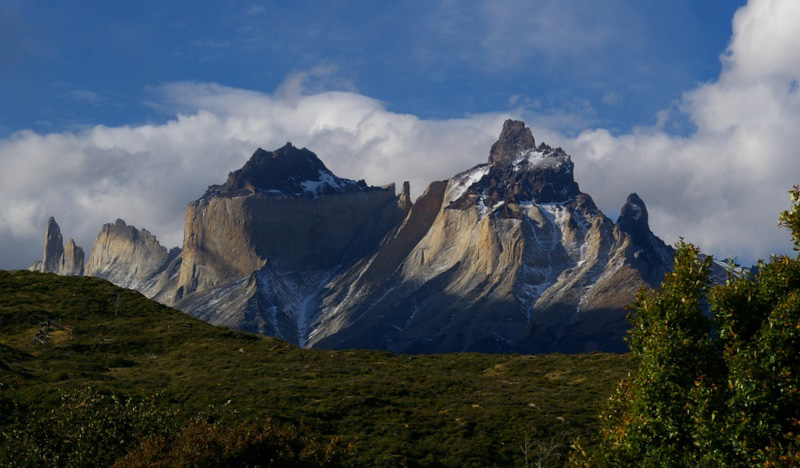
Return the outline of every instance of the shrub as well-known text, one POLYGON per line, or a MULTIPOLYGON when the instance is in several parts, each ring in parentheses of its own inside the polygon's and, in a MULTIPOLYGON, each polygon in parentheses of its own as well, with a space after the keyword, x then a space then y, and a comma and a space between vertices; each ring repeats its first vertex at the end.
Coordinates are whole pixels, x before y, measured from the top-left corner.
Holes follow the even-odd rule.
POLYGON ((269 422, 258 424, 212 422, 206 419, 195 419, 175 434, 168 436, 159 434, 149 438, 114 465, 121 467, 223 466, 287 466, 308 467, 340 465, 347 450, 337 438, 326 445, 300 435, 294 428, 275 427, 269 422))
POLYGON ((173 422, 172 414, 157 408, 153 399, 130 399, 102 393, 90 388, 84 390, 63 394, 59 406, 39 416, 31 415, 0 435, 2 442, 0 449, 0 466, 48 466, 55 467, 108 466, 132 447, 137 445, 140 439, 156 434, 168 433, 172 430, 173 422))

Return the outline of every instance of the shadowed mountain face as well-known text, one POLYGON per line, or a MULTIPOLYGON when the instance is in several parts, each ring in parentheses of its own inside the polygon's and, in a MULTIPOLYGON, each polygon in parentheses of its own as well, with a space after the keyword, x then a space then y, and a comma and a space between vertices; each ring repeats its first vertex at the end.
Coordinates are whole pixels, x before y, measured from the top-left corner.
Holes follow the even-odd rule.
POLYGON ((258 150, 242 169, 232 172, 224 184, 211 186, 204 196, 187 207, 182 251, 171 258, 155 242, 143 243, 153 259, 138 290, 211 323, 276 336, 306 347, 383 349, 399 352, 551 352, 624 351, 626 306, 640 287, 657 285, 672 264, 672 250, 650 232, 645 204, 632 193, 614 224, 575 183, 572 160, 563 150, 536 143, 523 122, 508 120, 491 149, 488 162, 433 184, 412 204, 407 183, 399 196, 392 186, 381 188, 334 176, 313 152, 288 145, 273 152, 258 150))

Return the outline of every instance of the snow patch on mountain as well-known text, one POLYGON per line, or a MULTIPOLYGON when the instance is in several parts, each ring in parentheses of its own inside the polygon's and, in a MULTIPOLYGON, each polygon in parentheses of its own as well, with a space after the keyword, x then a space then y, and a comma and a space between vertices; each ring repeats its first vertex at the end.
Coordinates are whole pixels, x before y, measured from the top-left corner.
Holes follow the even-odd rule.
POLYGON ((452 178, 448 184, 445 195, 446 205, 449 204, 463 196, 472 185, 478 182, 487 174, 493 165, 487 164, 477 166, 467 171, 458 174, 452 178))

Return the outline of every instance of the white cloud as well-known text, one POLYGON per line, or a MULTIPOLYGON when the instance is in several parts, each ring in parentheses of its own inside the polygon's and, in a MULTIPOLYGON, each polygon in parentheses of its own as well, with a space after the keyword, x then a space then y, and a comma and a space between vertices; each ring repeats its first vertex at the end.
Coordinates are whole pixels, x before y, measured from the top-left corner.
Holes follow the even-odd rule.
POLYGON ((689 137, 671 136, 663 131, 665 111, 660 117, 658 126, 615 137, 602 130, 587 131, 563 144, 574 153, 576 161, 578 177, 586 170, 592 175, 583 180, 582 188, 596 196, 603 207, 613 206, 630 190, 639 191, 652 211, 651 224, 656 232, 672 241, 681 235, 714 253, 726 256, 738 256, 748 261, 767 256, 772 252, 789 250, 788 235, 776 226, 778 212, 788 206, 787 190, 800 181, 800 162, 796 150, 800 145, 800 95, 793 84, 800 78, 800 57, 796 43, 796 31, 800 30, 800 4, 793 0, 752 0, 735 15, 731 43, 723 58, 724 68, 718 79, 686 93, 679 107, 697 128, 689 137))
MULTIPOLYGON (((0 141, 0 268, 22 268, 40 256, 43 230, 47 217, 55 214, 66 237, 74 237, 88 252, 101 224, 119 218, 152 231, 168 246, 181 244, 185 204, 201 195, 209 184, 223 182, 228 172, 241 166, 257 146, 273 150, 288 141, 313 149, 334 172, 343 177, 363 178, 373 185, 410 180, 416 195, 432 180, 444 178, 484 161, 507 113, 487 113, 446 120, 424 120, 413 115, 391 112, 380 101, 354 92, 320 92, 310 95, 301 73, 273 95, 204 83, 174 83, 163 87, 163 105, 178 111, 176 118, 164 124, 116 127, 97 126, 79 133, 39 134, 24 130, 0 141)), ((559 123, 574 118, 574 113, 524 114, 537 140, 565 147, 574 157, 578 182, 613 219, 629 192, 637 191, 647 202, 654 231, 670 243, 682 236, 714 254, 739 257, 747 261, 791 248, 787 234, 776 228, 777 213, 788 205, 787 189, 799 182, 800 96, 795 83, 800 77, 800 60, 779 58, 797 56, 792 31, 800 30, 800 16, 794 0, 754 0, 736 14, 731 42, 720 78, 688 92, 674 108, 664 112, 659 125, 616 136, 603 129, 586 130, 571 138, 558 133, 559 123), (697 128, 687 137, 666 133, 668 114, 681 111, 697 128)), ((324 78, 331 71, 322 67, 304 76, 324 78)))
POLYGON ((154 233, 168 246, 181 244, 185 204, 199 197, 210 184, 223 182, 228 172, 240 167, 258 146, 273 150, 288 141, 313 149, 335 173, 379 185, 410 180, 417 195, 431 179, 451 176, 454 167, 467 168, 483 160, 504 116, 493 114, 443 121, 423 121, 414 116, 391 113, 378 101, 355 93, 333 92, 305 95, 295 82, 291 93, 283 89, 273 95, 210 84, 174 83, 163 88, 164 96, 182 111, 174 120, 158 125, 112 127, 98 126, 79 133, 38 134, 25 130, 0 141, 0 198, 0 268, 21 268, 40 257, 45 219, 54 214, 66 237, 74 237, 87 253, 102 224, 120 218, 154 233), (22 238, 30 239, 25 249, 12 248, 22 238))

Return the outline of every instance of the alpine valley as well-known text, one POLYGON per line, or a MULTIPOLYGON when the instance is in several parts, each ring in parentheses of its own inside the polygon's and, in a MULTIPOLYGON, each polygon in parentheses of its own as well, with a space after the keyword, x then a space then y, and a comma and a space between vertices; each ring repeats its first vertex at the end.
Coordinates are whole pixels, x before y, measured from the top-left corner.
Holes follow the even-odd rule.
POLYGON ((31 270, 101 277, 215 325, 278 337, 302 347, 336 349, 373 349, 404 353, 480 352, 567 353, 598 351, 625 351, 626 307, 642 286, 656 287, 671 267, 674 252, 649 230, 646 204, 635 194, 629 195, 616 222, 605 216, 575 182, 572 159, 562 149, 535 143, 532 133, 521 121, 507 120, 486 162, 445 180, 432 182, 412 204, 408 182, 397 194, 394 185, 379 187, 335 176, 312 151, 288 145, 271 152, 258 149, 241 169, 231 172, 223 185, 214 185, 187 207, 182 248, 165 249, 148 230, 131 227, 121 220, 103 226, 84 265, 84 251, 71 240, 64 246, 60 229, 52 217, 47 224, 43 257, 31 270))

